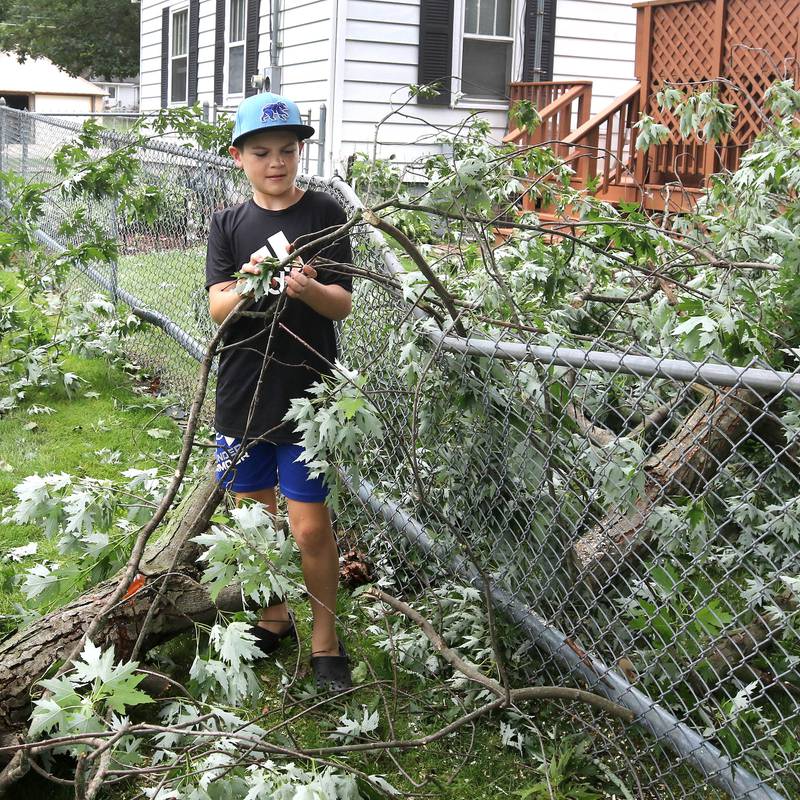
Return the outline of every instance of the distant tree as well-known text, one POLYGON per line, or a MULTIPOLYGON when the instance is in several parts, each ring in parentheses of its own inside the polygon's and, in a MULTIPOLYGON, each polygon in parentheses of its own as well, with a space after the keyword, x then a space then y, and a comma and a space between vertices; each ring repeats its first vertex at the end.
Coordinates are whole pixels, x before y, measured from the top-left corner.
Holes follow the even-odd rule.
POLYGON ((16 53, 20 59, 44 56, 73 75, 81 74, 109 78, 119 78, 139 74, 139 4, 126 0, 38 0, 31 2, 24 0, 0 0, 0 49, 16 53))

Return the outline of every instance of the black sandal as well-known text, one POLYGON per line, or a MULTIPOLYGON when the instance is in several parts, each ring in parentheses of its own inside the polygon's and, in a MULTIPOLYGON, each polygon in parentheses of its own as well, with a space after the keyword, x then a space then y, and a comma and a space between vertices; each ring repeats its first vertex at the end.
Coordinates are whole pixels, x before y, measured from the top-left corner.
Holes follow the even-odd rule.
POLYGON ((294 618, 290 611, 288 620, 290 624, 282 633, 276 633, 268 630, 258 625, 251 626, 248 630, 256 639, 256 646, 263 655, 259 657, 267 657, 276 651, 284 639, 291 637, 297 644, 298 638, 294 618))
POLYGON ((317 690, 321 692, 328 691, 339 693, 352 688, 352 678, 349 663, 349 657, 342 644, 339 640, 339 656, 311 656, 311 664, 317 690))

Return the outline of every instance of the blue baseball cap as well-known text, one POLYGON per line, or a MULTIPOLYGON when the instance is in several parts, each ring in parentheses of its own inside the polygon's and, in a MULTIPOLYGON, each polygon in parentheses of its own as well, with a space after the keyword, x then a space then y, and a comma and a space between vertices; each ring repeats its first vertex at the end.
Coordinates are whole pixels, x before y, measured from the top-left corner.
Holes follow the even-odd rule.
POLYGON ((239 105, 237 109, 232 137, 233 146, 247 135, 265 130, 287 130, 295 132, 300 139, 307 139, 314 135, 316 129, 303 123, 298 106, 286 97, 267 92, 263 92, 244 99, 239 105))

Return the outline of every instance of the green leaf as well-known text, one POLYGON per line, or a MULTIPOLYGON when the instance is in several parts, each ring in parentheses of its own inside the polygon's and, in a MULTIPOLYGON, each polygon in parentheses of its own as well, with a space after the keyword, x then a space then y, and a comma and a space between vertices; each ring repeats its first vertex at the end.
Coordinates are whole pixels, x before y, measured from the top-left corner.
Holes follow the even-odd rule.
POLYGON ((28 732, 30 737, 34 738, 42 733, 49 733, 52 729, 66 721, 67 715, 64 709, 52 698, 43 698, 38 700, 34 701, 34 706, 31 716, 31 724, 28 732))
POLYGON ((144 679, 145 675, 133 675, 127 677, 120 681, 113 683, 111 694, 103 698, 106 705, 118 713, 126 713, 126 707, 154 702, 150 696, 135 687, 144 679))
POLYGON ((169 438, 171 436, 171 432, 169 430, 152 428, 146 431, 147 435, 154 439, 161 440, 169 438))

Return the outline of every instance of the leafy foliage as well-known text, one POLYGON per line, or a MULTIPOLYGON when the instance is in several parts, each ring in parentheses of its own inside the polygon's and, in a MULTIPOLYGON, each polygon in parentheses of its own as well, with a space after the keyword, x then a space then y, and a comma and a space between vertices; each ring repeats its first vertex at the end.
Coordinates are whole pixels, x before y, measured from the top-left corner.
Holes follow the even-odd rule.
POLYGON ((15 52, 20 60, 30 57, 46 57, 73 75, 86 75, 116 79, 135 76, 139 71, 139 5, 125 0, 38 0, 35 4, 24 0, 8 0, 0 10, 0 50, 15 52))
MULTIPOLYGON (((35 701, 28 735, 34 738, 54 730, 60 733, 95 733, 104 729, 101 719, 102 712, 107 708, 121 715, 128 707, 153 702, 147 694, 136 688, 145 676, 141 674, 135 675, 139 663, 131 661, 114 665, 114 646, 104 652, 87 639, 84 649, 71 672, 58 678, 46 678, 38 683, 50 692, 46 697, 35 701)), ((86 746, 79 745, 69 750, 74 754, 81 752, 86 746)))

